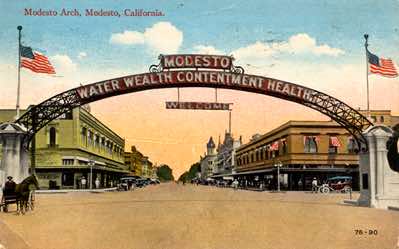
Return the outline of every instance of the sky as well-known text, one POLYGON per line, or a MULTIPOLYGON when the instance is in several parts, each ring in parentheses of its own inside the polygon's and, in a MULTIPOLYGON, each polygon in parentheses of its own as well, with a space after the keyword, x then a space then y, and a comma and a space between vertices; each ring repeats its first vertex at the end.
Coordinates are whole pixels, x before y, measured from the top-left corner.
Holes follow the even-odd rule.
MULTIPOLYGON (((189 53, 234 55, 234 64, 244 67, 246 73, 276 78, 312 88, 335 97, 355 108, 366 108, 366 64, 363 34, 369 33, 369 50, 380 57, 389 58, 399 65, 399 1, 369 1, 365 0, 343 1, 277 1, 273 0, 231 1, 116 1, 0 1, 1 28, 0 39, 0 108, 16 108, 18 34, 16 27, 22 25, 22 44, 44 53, 54 66, 57 74, 53 76, 33 73, 25 69, 21 69, 21 105, 23 109, 32 104, 37 104, 58 93, 78 86, 121 76, 147 72, 150 64, 158 64, 158 54, 189 53), (125 15, 125 9, 163 12, 161 16, 142 17, 125 15), (86 16, 86 11, 91 9, 98 11, 112 11, 120 16, 86 16), (57 16, 37 16, 27 15, 31 9, 32 13, 57 12, 57 16), (78 11, 81 16, 60 16, 63 10, 78 11)), ((157 89, 109 98, 91 104, 92 113, 126 140, 126 151, 133 144, 156 164, 166 163, 172 167, 177 178, 203 155, 210 136, 216 141, 223 140, 225 131, 228 127, 228 112, 217 111, 166 110, 164 102, 177 100, 177 89, 157 89)), ((255 133, 262 134, 290 120, 328 120, 329 118, 315 111, 297 104, 272 97, 230 90, 218 90, 218 101, 234 103, 232 114, 232 132, 237 139, 241 134, 245 143, 255 133)), ((391 109, 393 115, 399 115, 399 78, 386 78, 376 75, 369 75, 371 109, 391 109)), ((180 90, 180 100, 185 101, 214 101, 214 89, 189 88, 180 90)))

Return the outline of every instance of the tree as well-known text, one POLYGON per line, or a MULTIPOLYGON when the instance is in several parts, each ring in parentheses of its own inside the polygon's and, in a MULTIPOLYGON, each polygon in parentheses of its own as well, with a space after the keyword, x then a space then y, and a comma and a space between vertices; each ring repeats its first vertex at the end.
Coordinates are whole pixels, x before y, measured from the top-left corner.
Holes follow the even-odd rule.
POLYGON ((188 172, 187 171, 185 172, 179 177, 178 181, 182 181, 186 182, 188 178, 188 172))
POLYGON ((173 181, 174 179, 172 172, 172 169, 167 165, 163 165, 157 168, 157 175, 160 181, 173 181))
POLYGON ((198 162, 190 166, 190 168, 189 171, 184 172, 179 178, 179 181, 190 181, 195 178, 197 177, 197 173, 201 172, 201 170, 200 163, 198 162))

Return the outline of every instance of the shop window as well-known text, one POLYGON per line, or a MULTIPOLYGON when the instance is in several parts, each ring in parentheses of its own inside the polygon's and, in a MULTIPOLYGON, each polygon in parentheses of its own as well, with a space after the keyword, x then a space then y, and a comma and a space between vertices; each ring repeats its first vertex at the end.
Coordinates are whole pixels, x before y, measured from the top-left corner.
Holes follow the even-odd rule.
POLYGON ((100 147, 100 137, 101 136, 97 135, 95 137, 95 147, 100 147))
POLYGON ((88 143, 91 147, 93 144, 93 132, 89 130, 88 133, 88 143))
POLYGON ((339 141, 338 137, 332 136, 331 136, 329 140, 330 141, 329 144, 329 151, 327 151, 331 154, 337 154, 338 152, 338 147, 342 146, 341 145, 340 141, 339 141))
POLYGON ((57 147, 56 146, 56 129, 53 127, 51 127, 49 131, 49 135, 50 139, 49 138, 50 142, 49 140, 50 143, 49 144, 51 148, 57 147))
POLYGON ((283 140, 282 141, 282 151, 283 155, 287 154, 287 143, 285 139, 283 140))
POLYGON ((367 191, 368 187, 368 175, 369 174, 365 173, 363 174, 362 175, 362 185, 363 189, 366 189, 367 191))
POLYGON ((330 145, 329 148, 328 152, 330 153, 328 154, 337 154, 338 152, 338 150, 336 146, 334 146, 330 145))
POLYGON ((317 137, 313 136, 306 136, 304 139, 304 152, 309 153, 316 153, 318 152, 317 137))
POLYGON ((62 165, 73 165, 74 163, 74 159, 62 159, 62 165))
POLYGON ((348 145, 347 147, 348 153, 358 153, 359 151, 359 149, 356 141, 353 137, 349 137, 348 140, 348 145))
POLYGON ((106 145, 105 138, 104 136, 102 139, 101 137, 101 147, 104 149, 106 145))
POLYGON ((86 146, 87 146, 87 128, 83 127, 81 133, 81 140, 83 145, 86 146))
POLYGON ((72 172, 63 172, 62 175, 62 185, 65 186, 73 186, 74 184, 74 173, 72 172))

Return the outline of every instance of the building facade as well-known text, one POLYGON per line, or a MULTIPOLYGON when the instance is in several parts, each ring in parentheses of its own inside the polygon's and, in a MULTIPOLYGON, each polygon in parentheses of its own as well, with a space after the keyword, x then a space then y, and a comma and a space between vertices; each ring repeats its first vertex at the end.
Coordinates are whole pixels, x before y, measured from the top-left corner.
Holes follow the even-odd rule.
POLYGON ((399 116, 395 116, 391 115, 391 111, 389 110, 370 110, 370 111, 369 115, 367 114, 369 113, 365 110, 359 110, 360 113, 365 116, 369 116, 370 121, 375 125, 383 125, 387 126, 392 127, 397 124, 399 124, 399 116))
POLYGON ((235 173, 236 169, 236 159, 235 161, 236 154, 236 150, 241 146, 242 142, 242 136, 238 139, 234 139, 231 133, 227 132, 225 132, 225 136, 223 142, 224 143, 218 143, 216 160, 215 164, 214 175, 212 176, 224 175, 228 174, 235 173))
MULTIPOLYGON (((90 187, 91 181, 93 186, 96 179, 98 179, 101 187, 109 187, 114 186, 121 175, 129 173, 124 164, 123 154, 125 143, 124 139, 118 135, 91 114, 88 108, 82 107, 74 109, 70 112, 52 121, 48 124, 35 135, 36 142, 35 165, 35 169, 30 169, 35 171, 38 177, 40 187, 44 189, 48 188, 53 189, 86 188, 90 187), (82 186, 82 178, 86 179, 86 184, 82 186)), ((0 122, 10 120, 10 115, 13 111, 5 110, 0 110, 0 122)))
POLYGON ((125 152, 124 155, 125 164, 128 168, 131 173, 132 174, 136 176, 140 176, 144 178, 156 178, 156 168, 146 155, 145 157, 135 146, 132 146, 130 152, 125 152))
POLYGON ((215 173, 216 173, 215 169, 215 163, 217 155, 216 152, 216 146, 214 142, 212 137, 211 136, 206 146, 207 150, 204 156, 200 158, 200 163, 201 171, 200 175, 203 180, 207 179, 207 178, 215 173))
MULTIPOLYGON (((345 128, 332 121, 290 121, 271 131, 263 135, 256 134, 252 138, 249 143, 242 145, 237 151, 236 156, 237 172, 233 176, 244 182, 250 182, 250 184, 259 186, 261 184, 272 189, 276 187, 278 177, 282 187, 291 190, 304 190, 310 188, 312 179, 316 177, 321 185, 327 178, 335 176, 351 176, 353 180, 353 185, 354 189, 358 189, 359 174, 358 172, 359 158, 357 154, 359 149, 354 139, 345 128), (277 170, 280 174, 277 178, 277 170)), ((371 122, 375 125, 383 125, 391 127, 399 123, 399 116, 392 116, 390 110, 370 110, 369 115, 367 111, 363 110, 357 110, 362 114, 369 117, 371 122)))
POLYGON ((236 177, 243 181, 249 182, 256 187, 261 184, 271 189, 275 189, 279 177, 281 189, 294 190, 304 190, 310 188, 312 179, 316 177, 320 184, 328 178, 334 176, 352 176, 354 186, 358 186, 358 150, 356 142, 346 129, 334 122, 330 121, 290 121, 267 133, 252 140, 238 149, 236 158, 237 170, 236 177), (276 175, 279 170, 279 176, 276 175))

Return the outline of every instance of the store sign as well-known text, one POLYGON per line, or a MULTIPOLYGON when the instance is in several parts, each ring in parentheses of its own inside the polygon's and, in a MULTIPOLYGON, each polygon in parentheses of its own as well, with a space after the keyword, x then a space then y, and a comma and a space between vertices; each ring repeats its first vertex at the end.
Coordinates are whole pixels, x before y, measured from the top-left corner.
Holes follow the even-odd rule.
POLYGON ((160 63, 152 72, 127 76, 98 82, 76 88, 77 94, 79 98, 88 102, 125 93, 149 89, 176 87, 201 87, 224 88, 257 92, 283 98, 288 98, 298 102, 313 102, 313 96, 318 93, 311 89, 291 83, 265 77, 240 73, 232 63, 233 58, 228 56, 204 55, 164 55, 160 57, 160 63), (202 68, 202 70, 191 70, 186 68, 202 68))
POLYGON ((230 110, 229 105, 231 104, 229 103, 201 102, 183 102, 169 101, 167 102, 166 103, 166 109, 184 109, 203 110, 230 110))
POLYGON ((41 179, 55 179, 59 178, 60 175, 57 173, 37 173, 38 178, 41 179))
POLYGON ((223 69, 227 70, 231 69, 232 65, 233 58, 230 56, 210 55, 189 54, 185 55, 160 55, 161 65, 163 69, 186 68, 204 68, 219 69, 223 69))

